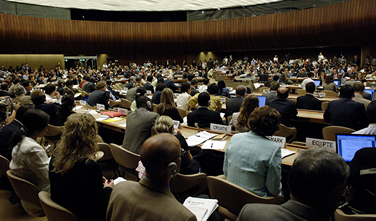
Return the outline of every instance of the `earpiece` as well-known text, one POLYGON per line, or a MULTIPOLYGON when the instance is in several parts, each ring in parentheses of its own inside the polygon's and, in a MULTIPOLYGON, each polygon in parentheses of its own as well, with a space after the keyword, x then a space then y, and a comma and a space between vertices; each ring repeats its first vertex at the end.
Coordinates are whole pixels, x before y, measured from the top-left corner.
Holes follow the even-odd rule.
POLYGON ((174 177, 177 173, 177 164, 174 162, 170 162, 167 167, 167 170, 171 177, 174 177))
POLYGON ((146 103, 149 109, 152 109, 152 105, 151 101, 147 101, 146 103))

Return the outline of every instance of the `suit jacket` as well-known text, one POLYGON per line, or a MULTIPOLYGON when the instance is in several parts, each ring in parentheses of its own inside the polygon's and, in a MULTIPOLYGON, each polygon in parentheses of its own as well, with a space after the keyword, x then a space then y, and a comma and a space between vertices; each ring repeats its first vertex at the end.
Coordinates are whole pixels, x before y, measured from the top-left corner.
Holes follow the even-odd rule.
POLYGON ((159 117, 159 114, 149 111, 144 108, 139 108, 134 111, 127 116, 126 123, 127 127, 125 132, 122 147, 134 153, 139 154, 141 153, 142 144, 143 144, 145 140, 151 136, 151 129, 154 125, 156 118, 159 117))
POLYGON ((336 126, 342 126, 350 128, 357 130, 364 128, 368 125, 367 122, 365 109, 363 104, 354 101, 348 98, 342 98, 342 99, 329 102, 328 106, 324 114, 324 120, 336 126))
POLYGON ((174 92, 178 89, 181 87, 175 85, 175 84, 172 80, 168 79, 164 81, 164 84, 174 92))
POLYGON ((196 216, 180 203, 176 199, 174 196, 166 186, 155 182, 147 178, 144 178, 138 182, 128 181, 117 184, 112 192, 107 210, 107 221, 113 220, 116 221, 131 220, 135 221, 140 220, 149 220, 168 221, 172 220, 177 221, 196 221, 196 216))
POLYGON ((135 100, 136 92, 137 92, 137 88, 134 87, 130 89, 127 91, 127 94, 126 99, 132 102, 135 100))
POLYGON ((154 95, 154 88, 151 84, 150 82, 147 82, 144 86, 145 89, 148 90, 150 90, 154 95))
POLYGON ((371 101, 364 98, 363 97, 362 95, 359 95, 357 93, 353 99, 353 101, 361 103, 365 106, 365 108, 366 110, 368 106, 371 102, 371 101))
POLYGON ((105 92, 100 90, 96 90, 90 94, 88 99, 87 102, 91 107, 98 105, 96 104, 101 104, 105 105, 105 107, 106 111, 109 107, 108 101, 109 99, 109 92, 105 92))
POLYGON ((193 96, 198 93, 200 92, 196 89, 197 88, 191 87, 191 94, 189 95, 193 96))
POLYGON ((322 110, 321 105, 322 104, 320 100, 316 98, 311 94, 306 94, 306 95, 298 97, 297 99, 296 108, 301 109, 319 110, 321 111, 322 110))
POLYGON ((86 91, 87 93, 91 93, 95 91, 96 89, 95 88, 95 84, 91 82, 90 81, 87 85, 86 91))
POLYGON ((11 160, 12 157, 11 156, 12 149, 9 149, 7 145, 11 138, 14 132, 19 130, 22 127, 22 123, 16 119, 10 123, 4 126, 0 132, 0 141, 1 139, 0 146, 0 155, 1 155, 5 157, 9 160, 11 160))
POLYGON ((276 109, 281 115, 282 119, 281 118, 281 123, 289 127, 293 126, 290 121, 291 118, 297 115, 297 109, 294 101, 284 98, 277 98, 268 103, 269 106, 276 109))
POLYGON ((196 110, 192 112, 187 115, 188 126, 190 126, 194 127, 195 122, 197 122, 200 128, 210 128, 210 123, 221 124, 223 124, 223 122, 220 116, 220 113, 216 111, 213 111, 209 110, 205 107, 201 107, 196 110))
POLYGON ((11 96, 9 92, 5 90, 1 90, 0 92, 0 96, 11 96))
POLYGON ((271 101, 277 98, 277 92, 275 91, 271 91, 268 93, 263 93, 262 96, 266 96, 266 101, 265 103, 267 104, 271 101))
POLYGON ((329 221, 330 217, 325 216, 322 212, 313 208, 304 205, 300 203, 293 200, 288 200, 290 201, 280 205, 264 204, 253 203, 255 204, 246 204, 242 209, 238 217, 237 221, 246 221, 250 220, 254 221, 275 220, 285 220, 304 221, 308 220, 313 221, 329 221))
POLYGON ((50 103, 46 104, 42 104, 34 107, 37 109, 39 109, 43 111, 49 115, 50 116, 49 123, 50 124, 56 126, 61 126, 60 122, 60 118, 58 115, 59 108, 59 104, 55 103, 50 103))
POLYGON ((226 102, 226 112, 225 117, 232 116, 233 113, 235 112, 239 112, 244 99, 240 96, 236 96, 236 97, 231 99, 226 102))
POLYGON ((157 91, 153 94, 152 98, 152 102, 155 104, 159 104, 160 102, 161 93, 163 93, 161 91, 157 91))

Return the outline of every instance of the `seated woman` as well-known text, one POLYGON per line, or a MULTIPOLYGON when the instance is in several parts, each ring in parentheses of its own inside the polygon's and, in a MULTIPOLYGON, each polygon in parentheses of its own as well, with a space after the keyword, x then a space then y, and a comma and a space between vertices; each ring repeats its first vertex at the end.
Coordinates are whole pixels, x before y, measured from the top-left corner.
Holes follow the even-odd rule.
POLYGON ((161 116, 156 119, 155 125, 153 127, 151 132, 152 136, 159 133, 170 133, 175 135, 178 139, 180 143, 180 145, 182 149, 182 154, 185 150, 185 153, 181 158, 180 174, 194 174, 199 172, 200 170, 200 165, 197 160, 193 159, 192 155, 191 154, 187 143, 184 137, 175 129, 174 128, 174 123, 172 119, 168 116, 161 116))
POLYGON ((170 117, 174 120, 180 121, 182 124, 183 120, 181 116, 180 116, 179 112, 176 107, 175 104, 173 92, 171 89, 167 88, 164 88, 161 95, 160 103, 157 108, 157 113, 160 115, 166 115, 170 117))
POLYGON ((74 113, 73 109, 75 106, 75 102, 74 98, 71 94, 67 94, 63 96, 61 100, 61 104, 57 113, 58 120, 57 121, 57 125, 64 125, 64 124, 69 116, 74 113))
POLYGON ((336 84, 335 84, 332 76, 331 75, 327 75, 329 76, 326 76, 326 79, 324 84, 323 85, 323 89, 326 90, 330 90, 335 92, 339 92, 337 90, 336 84))
MULTIPOLYGON (((40 190, 49 192, 50 186, 48 175, 48 169, 49 159, 45 149, 36 142, 37 137, 43 137, 47 130, 49 120, 49 116, 43 111, 36 109, 30 109, 23 115, 23 125, 20 130, 15 131, 10 141, 10 146, 13 147, 12 152, 12 159, 10 163, 10 169, 18 176, 29 181, 37 186, 40 190)), ((35 205, 21 200, 22 205, 28 214, 35 216, 43 215, 43 209, 35 205)))
POLYGON ((219 80, 218 83, 218 89, 219 87, 218 94, 216 95, 220 96, 224 96, 230 98, 231 98, 231 94, 230 96, 229 91, 226 87, 226 85, 224 81, 223 80, 219 80))
POLYGON ((236 131, 241 132, 246 132, 250 131, 250 127, 248 123, 248 120, 250 115, 256 107, 259 107, 259 101, 256 95, 247 95, 242 104, 240 110, 240 112, 237 112, 233 113, 232 118, 229 125, 233 127, 235 127, 236 131))
POLYGON ((105 220, 106 212, 110 194, 114 185, 112 180, 108 181, 102 175, 101 167, 95 161, 95 157, 97 150, 95 138, 96 140, 98 129, 95 119, 91 115, 85 114, 71 114, 68 118, 63 131, 61 140, 58 144, 54 155, 51 160, 50 165, 49 176, 51 184, 51 196, 52 200, 66 208, 76 215, 79 220, 105 220))

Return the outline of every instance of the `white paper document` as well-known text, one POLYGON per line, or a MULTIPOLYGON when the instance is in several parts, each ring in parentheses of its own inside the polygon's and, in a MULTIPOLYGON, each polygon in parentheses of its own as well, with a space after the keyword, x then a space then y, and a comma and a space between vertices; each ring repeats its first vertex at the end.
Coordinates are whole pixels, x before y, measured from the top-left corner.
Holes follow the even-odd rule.
POLYGON ((201 149, 207 149, 220 150, 224 149, 225 145, 226 145, 227 141, 210 140, 206 141, 201 147, 201 149))
POLYGON ((214 199, 209 199, 193 197, 189 197, 184 201, 183 205, 187 208, 193 213, 195 214, 198 221, 206 221, 210 216, 218 207, 218 200, 214 199))
POLYGON ((287 156, 295 154, 297 152, 283 148, 281 148, 281 152, 282 158, 287 157, 287 156))
POLYGON ((105 115, 101 115, 101 117, 96 119, 96 121, 102 121, 110 118, 108 117, 110 116, 105 115))
POLYGON ((122 177, 119 177, 114 180, 114 185, 116 185, 121 182, 128 181, 122 177))
POLYGON ((186 141, 188 145, 190 147, 198 145, 208 140, 217 135, 218 134, 212 134, 205 131, 198 133, 187 138, 186 141))

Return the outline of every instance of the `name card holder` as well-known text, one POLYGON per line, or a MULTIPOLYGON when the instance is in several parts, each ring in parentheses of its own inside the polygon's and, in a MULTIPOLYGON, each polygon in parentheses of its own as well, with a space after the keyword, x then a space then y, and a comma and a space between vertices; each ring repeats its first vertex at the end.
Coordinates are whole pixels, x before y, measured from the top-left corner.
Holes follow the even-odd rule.
POLYGON ((181 121, 178 121, 174 120, 174 128, 177 129, 179 128, 180 122, 181 121))
POLYGON ((86 106, 87 105, 86 101, 82 100, 80 100, 80 105, 86 106))
POLYGON ((311 147, 326 148, 334 152, 337 152, 336 147, 336 141, 325 140, 321 139, 311 138, 306 137, 306 145, 307 147, 311 147))
POLYGON ((226 98, 220 98, 221 102, 226 103, 226 98))
POLYGON ((227 133, 231 133, 231 126, 222 125, 218 124, 215 124, 211 123, 210 126, 210 130, 218 132, 227 133))
POLYGON ((127 115, 128 114, 128 110, 123 108, 118 108, 118 112, 123 113, 123 115, 127 115))
POLYGON ((102 104, 98 104, 96 105, 99 110, 105 110, 105 105, 102 104))
POLYGON ((280 145, 281 148, 285 148, 286 146, 286 137, 276 136, 269 136, 268 138, 276 143, 280 145))

